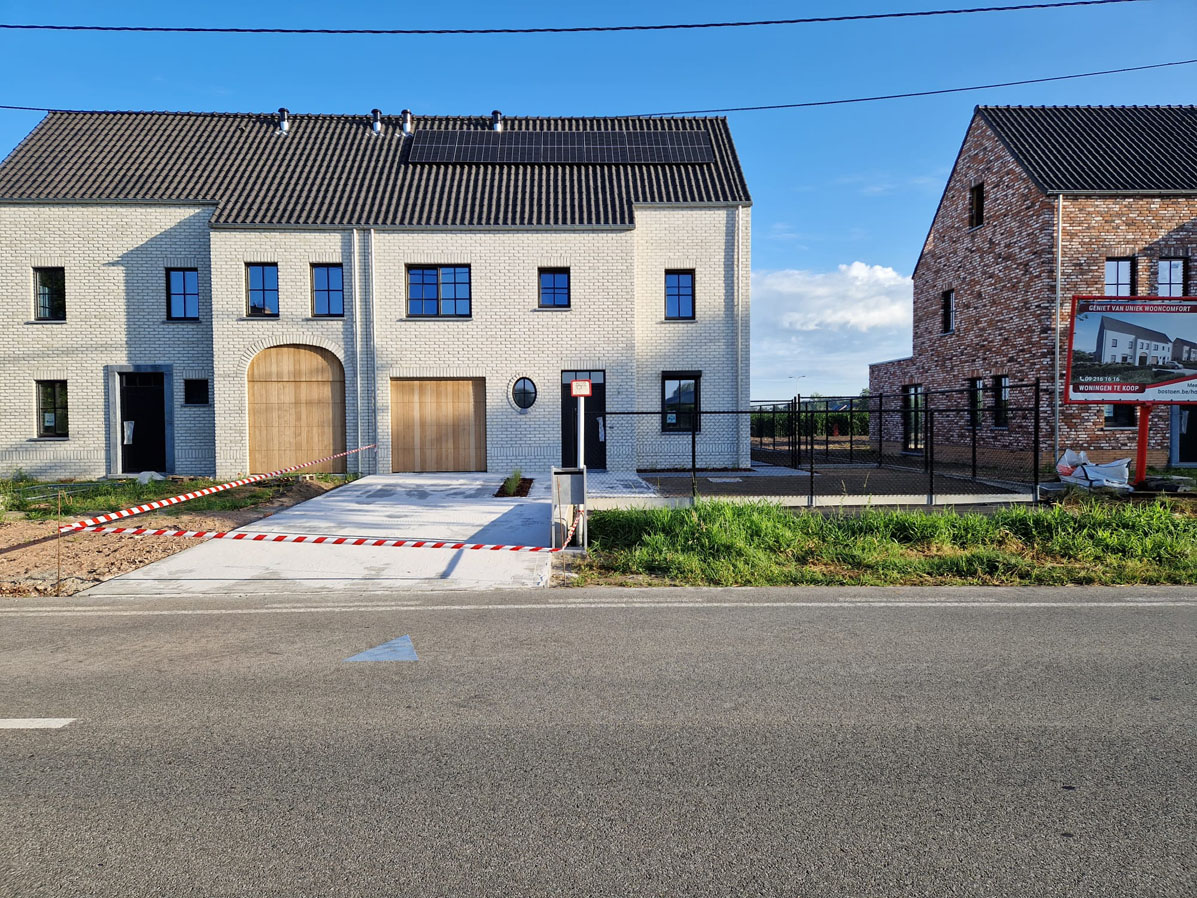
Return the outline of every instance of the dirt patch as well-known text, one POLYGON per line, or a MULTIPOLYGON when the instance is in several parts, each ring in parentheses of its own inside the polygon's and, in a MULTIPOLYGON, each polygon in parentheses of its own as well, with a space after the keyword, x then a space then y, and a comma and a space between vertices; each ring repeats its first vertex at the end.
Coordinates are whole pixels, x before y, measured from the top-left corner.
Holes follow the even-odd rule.
MULTIPOLYGON (((56 537, 58 522, 18 520, 0 521, 0 596, 51 595, 72 595, 107 580, 200 544, 202 540, 164 536, 159 537, 77 533, 56 537), (61 585, 58 577, 61 568, 61 585)), ((234 510, 187 515, 185 505, 169 511, 144 514, 116 523, 157 528, 168 527, 191 530, 226 531, 258 521, 286 508, 319 495, 340 484, 332 482, 296 480, 268 502, 234 510)))
POLYGON ((505 492, 505 485, 501 485, 494 495, 497 497, 507 498, 516 497, 526 497, 529 493, 534 481, 532 478, 522 478, 519 483, 514 492, 509 494, 505 492))

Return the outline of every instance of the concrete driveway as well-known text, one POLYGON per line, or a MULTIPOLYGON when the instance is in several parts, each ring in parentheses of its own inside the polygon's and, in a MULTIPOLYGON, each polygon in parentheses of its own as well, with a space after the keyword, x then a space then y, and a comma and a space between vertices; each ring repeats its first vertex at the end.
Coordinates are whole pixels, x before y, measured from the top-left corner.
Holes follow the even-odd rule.
MULTIPOLYGON (((214 540, 104 583, 86 592, 90 596, 149 595, 163 592, 222 595, 340 591, 349 594, 404 589, 454 589, 509 588, 547 585, 553 556, 547 554, 411 548, 385 548, 300 544, 270 544, 214 540)), ((538 477, 528 498, 502 499, 493 496, 503 478, 497 474, 384 474, 368 476, 241 529, 259 532, 408 538, 538 546, 548 545, 550 513, 549 476, 538 477)))

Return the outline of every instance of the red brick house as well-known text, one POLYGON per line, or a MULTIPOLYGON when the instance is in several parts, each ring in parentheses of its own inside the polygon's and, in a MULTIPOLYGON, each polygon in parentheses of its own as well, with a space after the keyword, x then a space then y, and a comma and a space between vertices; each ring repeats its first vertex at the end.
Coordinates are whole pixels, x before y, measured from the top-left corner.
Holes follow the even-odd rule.
MULTIPOLYGON (((920 386, 925 391, 983 387, 999 398, 1004 384, 1043 382, 1041 448, 1046 458, 1059 447, 1085 448, 1098 460, 1134 454, 1136 421, 1133 406, 1068 405, 1060 402, 1071 301, 1073 294, 1189 296, 1197 290, 1190 260, 1197 254, 1197 107, 976 107, 914 273, 912 357, 870 365, 870 392, 897 395, 920 386)), ((1197 407, 1164 407, 1152 412, 1149 461, 1154 465, 1197 463, 1197 407)), ((997 431, 1005 430, 990 411, 979 426, 997 431)), ((988 435, 999 446, 1003 434, 988 435)), ((886 431, 886 441, 901 438, 886 431)))

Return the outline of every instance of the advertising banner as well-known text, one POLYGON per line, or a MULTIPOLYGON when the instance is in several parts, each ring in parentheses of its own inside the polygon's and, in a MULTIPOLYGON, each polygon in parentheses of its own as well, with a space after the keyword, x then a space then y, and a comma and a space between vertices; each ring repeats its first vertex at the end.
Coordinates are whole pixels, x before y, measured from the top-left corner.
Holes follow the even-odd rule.
POLYGON ((1197 297, 1142 297, 1074 296, 1067 363, 1067 402, 1098 403, 1197 403, 1197 297))

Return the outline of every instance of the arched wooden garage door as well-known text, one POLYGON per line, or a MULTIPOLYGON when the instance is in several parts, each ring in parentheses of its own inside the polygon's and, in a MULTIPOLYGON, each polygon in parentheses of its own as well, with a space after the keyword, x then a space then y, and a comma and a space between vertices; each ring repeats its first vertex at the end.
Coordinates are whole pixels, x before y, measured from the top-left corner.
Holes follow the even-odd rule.
MULTIPOLYGON (((263 473, 346 451, 345 408, 345 379, 343 366, 331 352, 317 347, 301 345, 285 345, 264 350, 252 360, 248 371, 249 449, 251 473, 263 473)), ((323 472, 342 473, 346 472, 346 458, 304 468, 303 472, 323 472)))

